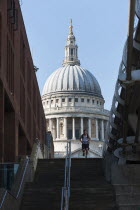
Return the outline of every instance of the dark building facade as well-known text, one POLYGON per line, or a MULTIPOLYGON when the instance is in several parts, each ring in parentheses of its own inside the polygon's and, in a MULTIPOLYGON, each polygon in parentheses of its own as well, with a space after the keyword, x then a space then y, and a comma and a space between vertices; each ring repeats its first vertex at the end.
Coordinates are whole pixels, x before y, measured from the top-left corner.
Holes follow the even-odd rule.
POLYGON ((45 118, 43 109, 38 85, 36 76, 35 69, 32 59, 28 41, 24 24, 20 7, 19 0, 0 0, 0 162, 15 161, 18 156, 27 155, 31 153, 33 142, 37 137, 43 144, 45 141, 45 118))

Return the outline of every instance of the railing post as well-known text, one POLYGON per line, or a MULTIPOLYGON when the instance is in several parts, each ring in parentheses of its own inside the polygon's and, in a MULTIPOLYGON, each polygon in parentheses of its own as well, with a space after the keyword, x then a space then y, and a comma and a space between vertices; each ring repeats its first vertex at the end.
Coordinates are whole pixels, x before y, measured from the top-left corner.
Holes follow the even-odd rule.
POLYGON ((70 191, 70 175, 71 159, 71 142, 69 139, 67 142, 66 154, 65 165, 65 174, 64 183, 64 187, 62 187, 61 204, 61 210, 67 210, 69 209, 69 205, 70 191))

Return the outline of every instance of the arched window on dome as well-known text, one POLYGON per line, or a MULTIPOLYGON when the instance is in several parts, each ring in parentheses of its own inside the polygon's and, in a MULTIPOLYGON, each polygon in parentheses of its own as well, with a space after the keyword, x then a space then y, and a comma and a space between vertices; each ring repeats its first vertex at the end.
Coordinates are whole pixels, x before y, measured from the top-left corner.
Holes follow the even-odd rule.
POLYGON ((73 56, 73 47, 71 50, 71 56, 73 56))
POLYGON ((75 102, 78 102, 78 98, 75 98, 75 102))

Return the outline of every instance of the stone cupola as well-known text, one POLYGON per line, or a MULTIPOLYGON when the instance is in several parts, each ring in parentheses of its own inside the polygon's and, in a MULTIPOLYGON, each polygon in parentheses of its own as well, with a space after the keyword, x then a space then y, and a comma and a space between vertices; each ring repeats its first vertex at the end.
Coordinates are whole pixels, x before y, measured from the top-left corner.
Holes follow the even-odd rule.
POLYGON ((69 30, 69 34, 67 39, 67 43, 65 47, 65 58, 63 62, 63 66, 68 65, 66 64, 71 65, 80 65, 80 61, 78 59, 78 47, 75 42, 76 40, 74 35, 73 32, 72 19, 70 22, 69 30))

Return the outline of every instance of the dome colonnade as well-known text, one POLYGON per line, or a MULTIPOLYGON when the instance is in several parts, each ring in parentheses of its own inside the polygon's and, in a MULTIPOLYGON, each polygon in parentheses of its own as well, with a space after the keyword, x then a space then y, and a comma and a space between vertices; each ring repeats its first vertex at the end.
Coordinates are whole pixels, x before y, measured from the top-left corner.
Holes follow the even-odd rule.
POLYGON ((47 130, 52 132, 52 134, 56 141, 59 140, 68 140, 66 139, 78 140, 80 139, 80 135, 82 134, 84 129, 86 129, 87 130, 89 135, 91 138, 91 140, 100 140, 104 141, 105 137, 106 130, 107 124, 108 121, 105 119, 95 118, 95 115, 93 118, 89 118, 89 116, 85 117, 77 117, 77 114, 76 116, 70 117, 58 116, 60 117, 55 118, 51 118, 48 120, 47 121, 47 130))

